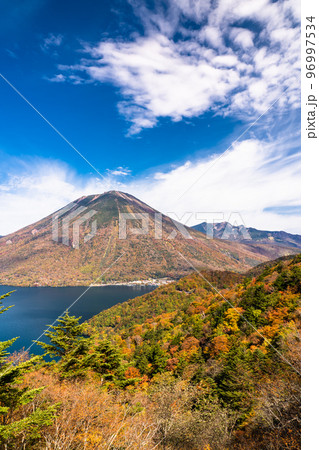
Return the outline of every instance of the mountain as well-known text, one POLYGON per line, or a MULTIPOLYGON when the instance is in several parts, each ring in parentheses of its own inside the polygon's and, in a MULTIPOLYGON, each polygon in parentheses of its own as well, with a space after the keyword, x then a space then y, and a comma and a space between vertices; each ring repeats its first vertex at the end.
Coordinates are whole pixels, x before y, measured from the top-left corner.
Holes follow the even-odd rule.
POLYGON ((244 271, 260 263, 277 257, 294 253, 295 249, 256 243, 250 244, 214 239, 208 239, 199 231, 186 227, 180 232, 182 225, 157 211, 130 194, 114 191, 110 191, 102 194, 82 197, 72 203, 35 223, 0 239, 0 284, 23 286, 39 285, 44 286, 89 285, 94 282, 98 284, 119 281, 129 281, 164 277, 179 278, 196 269, 244 271), (120 231, 119 214, 139 215, 135 221, 128 221, 127 239, 123 238, 123 226, 120 231), (149 229, 142 228, 143 222, 149 217, 149 229), (137 234, 143 231, 147 234, 137 234))
POLYGON ((301 236, 297 234, 292 234, 282 231, 272 231, 260 230, 250 227, 246 229, 243 225, 239 226, 233 226, 228 222, 215 223, 215 224, 203 222, 192 227, 194 229, 215 238, 248 243, 249 242, 257 242, 263 244, 274 244, 297 248, 301 248, 301 236))

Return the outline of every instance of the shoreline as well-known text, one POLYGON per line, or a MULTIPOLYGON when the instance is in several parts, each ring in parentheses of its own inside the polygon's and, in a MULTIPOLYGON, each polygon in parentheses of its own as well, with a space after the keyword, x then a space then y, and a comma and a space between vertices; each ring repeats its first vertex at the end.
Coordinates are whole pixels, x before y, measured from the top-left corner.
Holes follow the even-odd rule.
POLYGON ((116 286, 130 286, 128 287, 137 286, 139 287, 144 286, 165 286, 177 280, 169 279, 153 279, 151 280, 137 280, 125 282, 112 282, 101 284, 93 284, 89 286, 93 287, 97 287, 116 286))
POLYGON ((32 285, 22 285, 4 284, 0 284, 0 286, 6 286, 14 288, 60 288, 83 287, 106 287, 111 286, 134 287, 144 287, 151 286, 158 287, 167 285, 178 280, 175 279, 162 278, 164 279, 133 280, 135 281, 117 281, 100 284, 85 284, 63 285, 57 286, 36 284, 32 285))

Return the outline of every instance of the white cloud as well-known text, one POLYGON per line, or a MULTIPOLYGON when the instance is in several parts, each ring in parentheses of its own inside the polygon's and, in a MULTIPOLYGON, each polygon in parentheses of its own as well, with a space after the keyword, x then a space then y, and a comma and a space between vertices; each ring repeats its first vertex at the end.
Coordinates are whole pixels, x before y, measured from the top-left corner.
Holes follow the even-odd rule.
POLYGON ((118 169, 110 170, 108 171, 110 175, 112 175, 118 177, 127 176, 131 174, 131 170, 120 166, 120 167, 116 168, 118 169))
POLYGON ((0 234, 9 233, 40 219, 79 197, 103 192, 112 189, 124 191, 134 195, 163 213, 174 213, 174 217, 182 217, 187 212, 193 212, 191 224, 195 223, 194 216, 196 212, 223 212, 226 221, 232 212, 240 212, 246 226, 252 226, 260 229, 283 230, 290 232, 300 232, 299 214, 279 214, 280 209, 298 207, 300 203, 300 154, 290 154, 291 143, 298 141, 299 137, 286 133, 285 139, 269 142, 250 139, 238 143, 220 159, 215 155, 207 159, 187 162, 165 172, 155 172, 152 176, 136 178, 123 181, 123 175, 130 173, 128 169, 119 168, 109 172, 104 181, 94 178, 82 178, 69 171, 65 165, 42 163, 25 166, 21 175, 12 177, 4 184, 0 201, 0 210, 7 212, 2 215, 0 234))
POLYGON ((223 46, 223 41, 222 34, 219 28, 212 26, 207 25, 202 28, 198 34, 198 37, 200 41, 205 43, 205 42, 210 46, 215 49, 222 48, 223 46))
POLYGON ((198 212, 223 212, 226 220, 232 212, 240 212, 246 225, 263 229, 284 229, 290 231, 299 231, 299 215, 291 215, 287 216, 263 211, 267 208, 281 208, 300 205, 300 186, 299 182, 300 162, 300 155, 289 155, 286 148, 280 149, 281 142, 267 143, 252 139, 235 144, 234 148, 218 161, 218 155, 207 160, 195 162, 189 162, 167 173, 157 174, 156 181, 144 190, 144 185, 132 185, 133 191, 138 197, 154 206, 161 211, 173 211, 181 216, 185 211, 198 212), (193 188, 187 190, 194 183, 193 188), (186 195, 179 198, 186 191, 186 195))
POLYGON ((48 81, 60 83, 62 82, 64 82, 68 79, 67 78, 65 75, 61 74, 57 74, 52 77, 50 78, 44 78, 47 79, 48 81))
POLYGON ((50 33, 47 37, 43 39, 43 41, 41 45, 41 49, 44 51, 48 51, 52 49, 53 48, 59 47, 62 44, 63 40, 63 36, 60 34, 56 34, 50 33))
MULTIPOLYGON (((200 115, 204 111, 210 109, 212 104, 225 103, 230 93, 241 84, 239 72, 234 68, 238 62, 235 55, 218 55, 211 49, 204 48, 195 42, 191 45, 187 43, 174 44, 163 35, 157 35, 147 39, 141 38, 133 43, 116 43, 108 41, 100 43, 98 47, 92 49, 93 55, 99 57, 99 65, 89 64, 83 67, 90 77, 101 82, 111 81, 122 89, 124 98, 129 99, 119 104, 119 111, 134 124, 131 132, 135 133, 146 127, 151 127, 155 125, 159 117, 171 117, 175 122, 185 117, 192 117, 200 115)), ((241 63, 240 67, 244 73, 247 66, 241 63)))
POLYGON ((155 126, 159 118, 168 117, 175 121, 196 116, 208 111, 218 114, 245 117, 254 117, 266 110, 285 89, 285 102, 278 102, 279 110, 299 107, 300 84, 298 78, 300 61, 299 48, 300 34, 298 11, 295 1, 287 0, 276 2, 269 0, 222 0, 218 3, 207 0, 173 0, 167 3, 161 1, 151 12, 142 0, 138 1, 131 0, 134 11, 144 25, 145 33, 128 40, 105 39, 93 46, 85 45, 86 56, 75 66, 64 66, 66 77, 71 82, 90 80, 105 83, 112 83, 119 88, 123 98, 119 103, 119 112, 132 123, 130 134, 138 133, 141 129, 155 126), (251 85, 258 84, 263 87, 263 95, 257 96, 251 85), (254 31, 244 27, 245 20, 254 21, 254 31), (190 26, 186 20, 194 22, 197 26, 190 26))
POLYGON ((230 33, 230 35, 234 42, 235 43, 239 45, 243 48, 246 49, 254 46, 253 40, 254 36, 253 32, 247 29, 241 28, 233 28, 230 33))
POLYGON ((89 195, 94 192, 104 190, 109 190, 114 185, 110 176, 109 181, 103 182, 103 189, 99 180, 95 178, 84 180, 76 176, 74 172, 67 167, 64 163, 36 159, 32 162, 20 161, 20 165, 16 158, 14 162, 14 167, 19 167, 19 175, 9 173, 7 177, 3 177, 3 183, 0 187, 0 209, 3 213, 4 220, 1 221, 0 230, 0 235, 8 234, 41 219, 55 211, 71 201, 83 195, 89 195))
POLYGON ((183 14, 189 18, 191 18, 198 22, 202 21, 209 12, 211 7, 211 3, 210 0, 174 0, 173 2, 180 10, 183 14))

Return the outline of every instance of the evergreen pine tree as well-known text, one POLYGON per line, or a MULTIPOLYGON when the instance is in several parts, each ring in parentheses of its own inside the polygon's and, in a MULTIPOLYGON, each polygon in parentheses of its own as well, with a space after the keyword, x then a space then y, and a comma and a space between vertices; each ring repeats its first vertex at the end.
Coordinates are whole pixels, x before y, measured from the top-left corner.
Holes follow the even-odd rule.
MULTIPOLYGON (((35 363, 41 358, 35 357, 19 364, 18 361, 12 363, 8 361, 8 354, 7 350, 18 338, 14 338, 0 343, 0 443, 7 449, 14 449, 23 446, 31 445, 39 439, 41 427, 51 424, 56 407, 52 405, 46 409, 36 408, 29 415, 17 420, 15 418, 23 406, 28 405, 43 388, 34 389, 30 389, 26 387, 21 388, 19 384, 26 373, 34 368, 35 363)), ((4 307, 2 303, 3 299, 9 296, 13 292, 0 296, 0 315, 7 311, 11 307, 4 307)))
POLYGON ((84 336, 84 324, 79 323, 81 317, 70 316, 67 310, 64 316, 60 317, 57 321, 58 325, 50 325, 51 330, 46 332, 45 336, 49 338, 50 343, 42 342, 37 342, 45 351, 51 358, 58 357, 59 361, 56 367, 60 374, 61 378, 70 378, 83 377, 88 369, 92 355, 89 354, 89 347, 90 339, 84 336))
POLYGON ((113 346, 109 340, 105 340, 98 345, 95 349, 92 359, 91 366, 94 371, 100 374, 104 382, 105 381, 119 383, 123 382, 124 378, 124 368, 122 364, 121 357, 117 349, 113 346))
POLYGON ((141 347, 137 347, 134 354, 134 359, 136 367, 137 367, 142 374, 147 374, 147 373, 149 362, 146 355, 145 346, 139 346, 141 347))
POLYGON ((154 376, 155 374, 164 372, 167 364, 168 357, 165 351, 163 350, 158 342, 152 342, 143 345, 136 354, 135 358, 138 368, 149 375, 154 376))
POLYGON ((241 346, 239 342, 235 342, 227 356, 223 370, 216 378, 218 396, 223 406, 242 413, 241 418, 238 420, 242 422, 251 410, 252 405, 251 398, 251 390, 252 388, 250 380, 251 376, 248 361, 246 361, 245 353, 245 349, 241 346))
POLYGON ((84 330, 84 324, 79 324, 80 317, 70 316, 67 310, 64 315, 57 320, 58 325, 55 326, 51 325, 49 326, 50 330, 43 334, 50 339, 50 343, 41 342, 37 342, 45 351, 49 355, 52 357, 56 356, 62 358, 68 353, 75 348, 78 344, 83 338, 84 330))

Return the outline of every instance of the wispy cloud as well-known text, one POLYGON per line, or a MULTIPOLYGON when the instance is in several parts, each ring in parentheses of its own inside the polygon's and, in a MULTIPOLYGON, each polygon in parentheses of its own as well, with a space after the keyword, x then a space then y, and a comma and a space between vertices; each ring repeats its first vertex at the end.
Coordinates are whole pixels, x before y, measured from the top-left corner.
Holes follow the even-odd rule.
POLYGON ((217 3, 206 0, 176 0, 157 2, 155 9, 150 10, 143 1, 130 0, 134 10, 144 27, 144 33, 125 40, 104 39, 94 45, 85 45, 86 56, 77 65, 61 67, 61 72, 70 82, 75 75, 77 82, 91 80, 102 83, 111 83, 118 87, 123 98, 119 103, 119 112, 131 123, 130 134, 137 134, 144 128, 154 127, 160 118, 167 117, 175 121, 200 115, 210 110, 213 114, 233 116, 246 120, 254 117, 266 110, 285 89, 285 94, 276 106, 280 111, 298 108, 300 88, 298 78, 300 67, 299 43, 300 23, 300 12, 296 0, 287 0, 276 2, 269 0, 223 0, 217 3))
POLYGON ((61 74, 57 74, 52 77, 44 77, 46 80, 57 83, 62 83, 66 81, 67 79, 67 77, 65 75, 61 74))
POLYGON ((44 38, 41 44, 41 49, 45 52, 51 51, 57 48, 58 47, 60 47, 63 42, 63 35, 50 33, 47 37, 44 38))
POLYGON ((125 177, 131 174, 131 170, 127 168, 121 167, 121 166, 116 169, 112 170, 108 170, 108 172, 109 174, 117 177, 121 177, 125 176, 125 177))
POLYGON ((102 192, 110 189, 117 184, 116 180, 111 176, 106 177, 102 184, 99 179, 92 176, 88 178, 80 178, 72 169, 62 162, 42 159, 29 160, 26 158, 22 160, 15 158, 11 166, 15 168, 13 173, 7 165, 7 175, 2 174, 2 182, 0 185, 0 211, 5 211, 5 219, 1 221, 0 230, 0 235, 7 234, 30 224, 50 214, 71 201, 83 195, 89 195, 96 192, 102 192))
POLYGON ((5 50, 10 57, 14 59, 17 59, 18 57, 16 53, 9 49, 5 49, 5 50))
MULTIPOLYGON (((300 154, 290 152, 291 142, 279 141, 266 142, 255 139, 248 139, 234 145, 233 149, 214 164, 217 155, 204 160, 190 161, 165 173, 156 173, 153 182, 132 184, 131 190, 138 197, 151 204, 161 211, 174 212, 181 218, 186 211, 195 212, 217 213, 222 212, 226 221, 232 212, 240 212, 246 225, 274 230, 281 229, 294 232, 300 230, 299 215, 297 208, 300 204, 300 154), (179 198, 198 177, 199 181, 180 200, 179 198), (282 209, 290 210, 290 214, 282 215, 282 209)), ((193 216, 192 223, 196 222, 193 216)))

